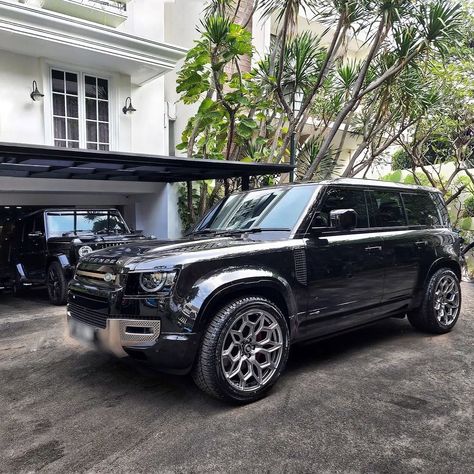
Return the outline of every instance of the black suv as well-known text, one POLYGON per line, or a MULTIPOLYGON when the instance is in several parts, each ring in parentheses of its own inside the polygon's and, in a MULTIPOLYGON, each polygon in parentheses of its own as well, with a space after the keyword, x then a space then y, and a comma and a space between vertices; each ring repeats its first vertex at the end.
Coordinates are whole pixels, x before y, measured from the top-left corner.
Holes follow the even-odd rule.
POLYGON ((287 360, 290 345, 296 342, 333 335, 387 318, 408 316, 409 322, 418 329, 439 334, 451 331, 459 316, 461 303, 460 278, 460 244, 458 235, 452 230, 442 196, 435 189, 363 180, 342 179, 328 182, 290 185, 259 189, 230 195, 217 205, 185 239, 172 242, 146 241, 96 252, 82 259, 69 286, 68 322, 72 336, 116 354, 150 362, 162 370, 181 373, 191 372, 198 386, 213 396, 240 402, 253 401, 263 396, 279 377, 287 360))
POLYGON ((3 286, 12 286, 16 291, 25 286, 46 283, 51 303, 58 305, 66 303, 68 281, 73 277, 75 266, 80 258, 95 250, 121 245, 130 241, 145 238, 139 233, 132 233, 118 211, 114 209, 99 210, 95 209, 47 209, 33 212, 9 224, 9 228, 2 233, 3 237, 0 248, 1 266, 5 267, 8 278, 3 280, 3 286))

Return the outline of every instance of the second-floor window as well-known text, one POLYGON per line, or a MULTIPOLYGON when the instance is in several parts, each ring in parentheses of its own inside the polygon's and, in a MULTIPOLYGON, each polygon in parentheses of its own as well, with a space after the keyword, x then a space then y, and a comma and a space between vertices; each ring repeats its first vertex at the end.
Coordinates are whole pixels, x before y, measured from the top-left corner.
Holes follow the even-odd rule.
POLYGON ((82 148, 102 150, 109 150, 110 145, 109 80, 97 77, 88 74, 68 72, 56 69, 52 69, 51 73, 53 116, 53 133, 55 147, 82 148))

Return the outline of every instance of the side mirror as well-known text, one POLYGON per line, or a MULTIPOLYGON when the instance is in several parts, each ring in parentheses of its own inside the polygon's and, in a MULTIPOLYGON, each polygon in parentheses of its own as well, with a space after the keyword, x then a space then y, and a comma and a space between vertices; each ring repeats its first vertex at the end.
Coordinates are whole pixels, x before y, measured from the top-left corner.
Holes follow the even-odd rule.
POLYGON ((43 232, 39 231, 35 231, 35 232, 30 233, 29 232, 28 237, 33 239, 38 238, 40 238, 44 236, 43 232))
POLYGON ((334 210, 330 212, 330 217, 331 227, 335 228, 339 230, 351 230, 357 226, 357 214, 355 210, 351 209, 342 209, 338 210, 334 210))

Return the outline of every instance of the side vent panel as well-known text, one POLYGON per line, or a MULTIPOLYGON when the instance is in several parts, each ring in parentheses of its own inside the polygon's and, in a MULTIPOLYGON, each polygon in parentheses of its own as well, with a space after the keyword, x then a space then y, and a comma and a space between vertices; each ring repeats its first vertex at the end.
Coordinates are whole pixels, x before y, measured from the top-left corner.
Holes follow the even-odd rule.
POLYGON ((299 283, 306 286, 307 284, 307 268, 306 253, 304 248, 294 250, 295 269, 295 273, 296 279, 299 283))

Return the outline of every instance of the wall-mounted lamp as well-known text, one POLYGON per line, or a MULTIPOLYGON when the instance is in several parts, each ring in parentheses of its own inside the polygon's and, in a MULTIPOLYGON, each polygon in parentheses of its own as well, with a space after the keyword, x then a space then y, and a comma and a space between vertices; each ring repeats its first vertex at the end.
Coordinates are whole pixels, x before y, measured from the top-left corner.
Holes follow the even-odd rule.
POLYGON ((34 79, 33 81, 32 86, 32 91, 30 95, 31 99, 34 101, 41 100, 42 97, 44 97, 44 94, 43 94, 38 90, 37 83, 34 79))
POLYGON ((125 104, 122 110, 124 114, 131 114, 137 110, 133 107, 131 98, 130 96, 126 98, 125 104))

